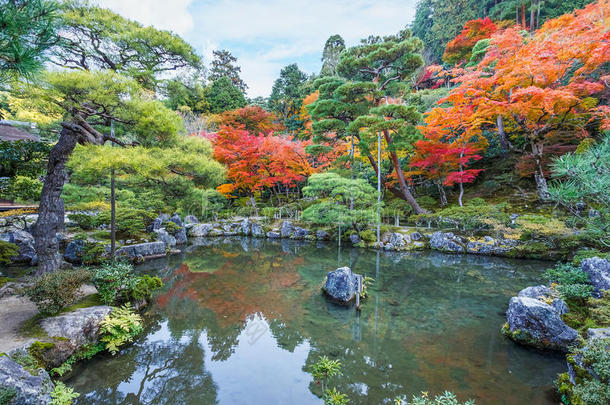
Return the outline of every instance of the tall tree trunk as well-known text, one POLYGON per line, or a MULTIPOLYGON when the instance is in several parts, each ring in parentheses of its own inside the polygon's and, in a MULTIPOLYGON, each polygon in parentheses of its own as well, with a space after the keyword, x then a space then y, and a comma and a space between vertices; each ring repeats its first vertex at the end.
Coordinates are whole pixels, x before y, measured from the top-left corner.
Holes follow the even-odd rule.
MULTIPOLYGON (((422 214, 427 212, 420 207, 415 199, 410 192, 407 186, 404 174, 401 168, 400 162, 396 153, 392 151, 393 152, 389 152, 397 177, 400 189, 405 199, 409 204, 412 208, 415 214, 422 214)), ((392 145, 392 138, 388 130, 384 130, 384 136, 389 150, 392 145)))
POLYGON ((521 15, 522 25, 525 30, 527 28, 526 15, 525 16, 526 12, 525 3, 522 3, 521 6, 521 15))
POLYGON ((549 195, 548 186, 544 173, 542 165, 543 146, 543 142, 539 141, 537 142, 531 141, 532 154, 536 163, 536 170, 534 174, 537 189, 537 193, 540 199, 543 200, 547 199, 548 195, 549 195))
POLYGON ((55 271, 61 267, 63 261, 58 248, 56 233, 62 231, 64 226, 64 206, 61 195, 67 176, 65 164, 77 144, 78 137, 72 124, 63 123, 60 137, 56 145, 51 149, 47 166, 47 172, 41 194, 38 219, 33 228, 33 235, 35 239, 35 246, 38 259, 38 267, 35 275, 43 275, 55 271))
POLYGON ((508 154, 509 150, 508 143, 505 132, 504 127, 504 123, 503 116, 498 114, 497 119, 497 123, 499 142, 502 152, 503 156, 504 155, 508 154))
POLYGON ((537 14, 536 23, 536 29, 538 29, 540 24, 540 20, 541 6, 541 2, 542 1, 538 0, 537 14))
POLYGON ((530 19, 530 32, 532 32, 533 33, 535 29, 535 8, 536 0, 531 0, 530 19))
POLYGON ((445 191, 443 186, 441 182, 439 181, 436 182, 440 198, 441 206, 443 206, 447 205, 447 199, 445 191))
POLYGON ((113 168, 111 171, 111 257, 114 261, 115 256, 116 244, 116 209, 115 186, 115 172, 113 168))

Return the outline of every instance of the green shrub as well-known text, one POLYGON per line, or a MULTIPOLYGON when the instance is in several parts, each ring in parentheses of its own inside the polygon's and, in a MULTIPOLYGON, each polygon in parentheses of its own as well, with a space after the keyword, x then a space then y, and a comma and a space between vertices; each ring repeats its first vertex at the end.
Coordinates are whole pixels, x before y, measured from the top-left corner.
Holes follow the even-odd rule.
POLYGON ((144 299, 150 299, 154 291, 159 289, 163 286, 163 282, 159 277, 155 276, 143 275, 144 276, 137 277, 135 285, 129 293, 131 299, 138 301, 144 299))
POLYGON ((68 218, 73 221, 77 223, 80 228, 84 230, 91 230, 97 226, 97 219, 95 215, 93 215, 82 213, 72 213, 68 214, 68 218))
POLYGON ((112 262, 104 264, 96 270, 92 279, 93 283, 98 291, 102 302, 108 305, 116 304, 117 298, 122 290, 132 290, 136 284, 136 279, 132 274, 133 266, 126 262, 112 262))
POLYGON ((570 362, 574 370, 576 384, 572 384, 567 373, 560 374, 558 379, 555 383, 562 397, 564 403, 568 403, 576 405, 605 405, 610 403, 610 339, 596 339, 586 344, 586 349, 580 348, 575 350, 567 356, 568 362, 570 362), (575 360, 576 357, 580 357, 582 361, 581 365, 577 364, 575 360))
POLYGON ((361 239, 368 243, 376 242, 377 238, 376 235, 376 231, 375 231, 369 229, 362 231, 359 234, 359 235, 361 239))
POLYGON ((12 387, 0 387, 0 405, 9 405, 14 397, 17 395, 17 391, 12 387))
POLYGON ((117 353, 120 346, 133 341, 133 340, 143 329, 141 317, 137 314, 128 306, 124 306, 119 308, 114 308, 111 314, 107 316, 101 323, 100 330, 101 334, 100 341, 104 343, 106 347, 113 355, 117 353))
POLYGON ((27 201, 39 201, 42 188, 42 183, 38 179, 22 176, 16 176, 12 181, 9 187, 8 191, 8 195, 14 199, 18 200, 27 201))
POLYGON ((47 316, 57 314, 64 308, 74 303, 79 297, 78 291, 83 284, 91 279, 91 274, 88 270, 80 269, 78 270, 63 270, 47 274, 36 279, 33 285, 25 289, 25 293, 37 306, 41 314, 47 316))
POLYGON ((581 262, 586 258, 599 257, 605 259, 610 260, 610 252, 601 252, 596 249, 582 249, 577 251, 573 258, 572 263, 576 266, 580 266, 581 262))
MULTIPOLYGON (((157 217, 156 213, 140 209, 129 208, 122 206, 117 206, 115 221, 117 237, 124 239, 136 239, 142 237, 146 232, 146 228, 152 224, 153 220, 157 217)), ((110 210, 105 210, 100 213, 97 218, 97 224, 100 225, 105 224, 110 226, 111 218, 111 214, 110 210)))
POLYGON ((544 278, 559 285, 555 288, 565 300, 584 300, 592 295, 593 288, 589 282, 589 278, 588 274, 572 264, 558 264, 555 268, 549 269, 544 273, 544 278))
POLYGON ((79 398, 80 394, 75 392, 72 388, 67 387, 63 382, 57 380, 54 391, 51 394, 52 400, 50 405, 71 405, 74 399, 79 398))
POLYGON ((182 227, 178 225, 171 221, 169 221, 165 223, 164 226, 167 232, 171 234, 174 234, 182 229, 182 227))
POLYGON ((0 264, 4 264, 7 265, 11 263, 11 258, 19 254, 19 250, 16 244, 7 242, 0 240, 0 264))
POLYGON ((107 260, 108 258, 106 254, 107 252, 105 243, 91 242, 87 242, 83 250, 82 255, 82 259, 83 263, 87 265, 100 264, 107 260))

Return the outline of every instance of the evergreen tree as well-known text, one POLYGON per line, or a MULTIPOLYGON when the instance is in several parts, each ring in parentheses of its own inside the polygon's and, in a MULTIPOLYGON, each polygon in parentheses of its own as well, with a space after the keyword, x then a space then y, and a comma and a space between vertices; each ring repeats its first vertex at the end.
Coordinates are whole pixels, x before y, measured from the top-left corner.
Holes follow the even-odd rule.
POLYGON ((45 61, 44 52, 56 43, 58 38, 56 32, 58 25, 58 5, 55 1, 41 0, 0 0, 0 84, 5 81, 18 76, 28 76, 40 69, 45 61))
POLYGON ((228 110, 232 110, 243 107, 247 104, 247 102, 242 91, 232 83, 230 79, 226 76, 223 76, 212 82, 205 90, 205 96, 209 106, 210 112, 215 113, 221 113, 228 110))
POLYGON ((341 77, 325 77, 317 80, 315 84, 319 92, 319 99, 312 104, 309 110, 314 121, 313 130, 317 140, 321 140, 331 134, 341 138, 352 136, 356 139, 362 156, 368 159, 375 171, 381 170, 369 147, 375 142, 377 132, 381 131, 387 144, 387 149, 398 184, 397 188, 389 184, 383 175, 386 188, 409 203, 416 213, 424 212, 414 199, 406 183, 398 153, 408 148, 416 134, 414 127, 420 118, 414 107, 408 107, 400 105, 387 105, 387 97, 398 96, 405 87, 405 83, 423 63, 420 52, 423 42, 412 36, 410 31, 404 30, 398 34, 384 37, 370 36, 359 45, 348 49, 342 53, 336 70, 341 77))
POLYGON ((214 58, 211 67, 209 77, 210 81, 215 81, 223 77, 229 78, 232 84, 238 88, 244 95, 248 87, 245 82, 240 78, 241 68, 236 63, 238 59, 227 50, 215 50, 213 52, 214 58))
POLYGON ((198 71, 201 67, 201 60, 191 45, 175 34, 150 27, 145 27, 134 21, 125 18, 107 9, 75 3, 65 3, 61 15, 60 43, 53 48, 51 59, 58 66, 82 70, 107 69, 131 76, 147 89, 156 89, 159 75, 177 71, 192 70, 198 71))
POLYGON ((329 37, 325 44, 322 59, 323 65, 320 72, 320 77, 327 76, 333 76, 337 75, 336 68, 339 61, 339 56, 346 48, 344 39, 339 35, 334 35, 329 37))
POLYGON ((274 82, 269 100, 269 106, 272 112, 275 112, 278 117, 283 123, 288 130, 296 130, 302 128, 303 122, 299 118, 299 114, 302 104, 302 100, 307 94, 306 89, 303 87, 307 80, 307 75, 300 70, 296 64, 292 64, 283 68, 280 73, 280 77, 274 82))

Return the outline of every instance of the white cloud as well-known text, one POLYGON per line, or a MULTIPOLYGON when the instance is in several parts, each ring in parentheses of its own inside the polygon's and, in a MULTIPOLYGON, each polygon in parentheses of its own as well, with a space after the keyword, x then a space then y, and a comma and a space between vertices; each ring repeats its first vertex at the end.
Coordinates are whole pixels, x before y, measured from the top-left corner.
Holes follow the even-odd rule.
POLYGON ((298 62, 302 69, 311 72, 319 70, 322 48, 327 38, 334 34, 341 34, 348 44, 354 44, 370 34, 384 35, 396 32, 412 21, 417 0, 319 0, 299 1, 277 0, 96 0, 101 4, 140 22, 176 32, 184 37, 204 53, 205 60, 209 62, 212 49, 226 48, 238 57, 244 79, 250 87, 249 96, 268 95, 272 84, 282 67, 290 63, 298 62))
POLYGON ((125 17, 139 22, 145 25, 152 25, 158 28, 175 32, 180 35, 184 35, 193 28, 194 24, 193 16, 189 12, 188 8, 193 0, 93 0, 99 5, 110 9, 125 17))

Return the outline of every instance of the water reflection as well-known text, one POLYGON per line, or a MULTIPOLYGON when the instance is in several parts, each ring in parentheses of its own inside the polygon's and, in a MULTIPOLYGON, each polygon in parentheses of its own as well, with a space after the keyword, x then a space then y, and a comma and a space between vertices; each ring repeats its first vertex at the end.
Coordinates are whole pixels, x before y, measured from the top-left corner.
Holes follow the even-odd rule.
POLYGON ((302 404, 319 403, 320 388, 307 373, 308 368, 321 355, 338 358, 344 363, 343 375, 334 384, 357 404, 391 403, 394 396, 429 391, 453 390, 462 398, 476 398, 479 403, 536 404, 550 403, 548 397, 554 375, 565 367, 560 356, 548 356, 516 346, 498 334, 508 298, 517 290, 538 279, 546 264, 470 256, 454 256, 435 253, 392 253, 368 251, 285 240, 269 241, 236 238, 201 240, 178 257, 140 267, 139 271, 159 274, 167 283, 152 307, 149 331, 140 340, 114 357, 103 357, 90 363, 68 382, 83 394, 78 403, 131 404, 236 404, 302 404), (356 271, 376 279, 359 315, 353 308, 339 307, 323 299, 320 289, 325 273, 338 265, 350 265, 356 271))

